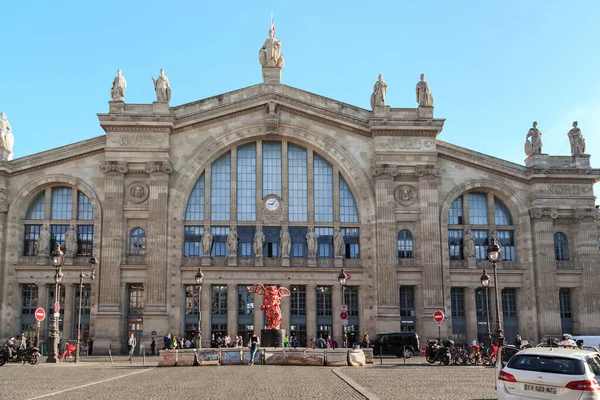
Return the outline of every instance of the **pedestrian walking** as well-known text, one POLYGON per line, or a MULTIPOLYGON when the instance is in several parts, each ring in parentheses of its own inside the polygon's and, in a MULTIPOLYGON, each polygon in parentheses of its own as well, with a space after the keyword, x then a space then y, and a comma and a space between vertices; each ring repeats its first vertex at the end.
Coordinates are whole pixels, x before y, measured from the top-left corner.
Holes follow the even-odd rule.
POLYGON ((155 355, 156 345, 155 340, 156 339, 152 338, 151 345, 150 344, 151 351, 151 355, 155 355))
POLYGON ((290 344, 288 335, 286 334, 283 340, 283 344, 285 348, 291 347, 290 346, 290 344))
POLYGON ((170 333, 166 333, 168 334, 163 337, 163 341, 164 349, 167 350, 170 348, 170 344, 171 340, 170 333))
POLYGON ((256 334, 256 333, 253 332, 250 338, 250 358, 249 365, 254 365, 254 361, 256 353, 258 349, 258 346, 259 340, 256 334))
POLYGON ((136 338, 134 337, 134 333, 130 333, 128 341, 128 352, 129 356, 128 361, 132 362, 132 359, 137 342, 136 338))

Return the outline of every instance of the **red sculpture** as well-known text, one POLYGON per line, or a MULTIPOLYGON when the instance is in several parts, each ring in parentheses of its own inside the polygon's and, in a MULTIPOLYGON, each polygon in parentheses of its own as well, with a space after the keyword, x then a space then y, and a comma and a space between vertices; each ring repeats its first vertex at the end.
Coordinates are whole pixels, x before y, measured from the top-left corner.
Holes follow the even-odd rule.
POLYGON ((284 287, 278 288, 275 286, 268 286, 266 287, 261 284, 255 284, 247 291, 250 293, 255 293, 260 295, 264 295, 264 300, 259 310, 265 310, 267 321, 267 329, 273 330, 278 328, 279 330, 282 319, 280 307, 280 300, 284 297, 290 296, 290 291, 284 287))

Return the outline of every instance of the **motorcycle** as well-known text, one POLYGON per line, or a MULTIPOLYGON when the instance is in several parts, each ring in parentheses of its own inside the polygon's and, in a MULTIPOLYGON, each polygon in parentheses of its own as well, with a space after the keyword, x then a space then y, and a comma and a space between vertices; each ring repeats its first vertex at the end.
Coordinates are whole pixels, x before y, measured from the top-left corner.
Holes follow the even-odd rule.
POLYGON ((439 361, 445 365, 449 365, 451 360, 451 349, 454 345, 454 341, 447 339, 443 340, 441 346, 438 340, 429 340, 427 346, 426 360, 432 364, 439 361))
POLYGON ((3 347, 0 350, 0 366, 2 366, 8 362, 20 362, 24 363, 27 362, 32 365, 36 365, 41 354, 37 347, 31 347, 23 349, 16 348, 13 344, 5 343, 3 347), (9 350, 8 346, 13 346, 13 352, 12 357, 9 357, 9 350))

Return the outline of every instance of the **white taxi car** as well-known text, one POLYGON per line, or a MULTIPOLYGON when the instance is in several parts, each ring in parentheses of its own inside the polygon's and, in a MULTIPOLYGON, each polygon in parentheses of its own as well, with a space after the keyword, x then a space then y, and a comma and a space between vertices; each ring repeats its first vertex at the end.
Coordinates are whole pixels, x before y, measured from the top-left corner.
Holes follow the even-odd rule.
POLYGON ((496 384, 498 400, 509 399, 556 399, 567 400, 600 399, 600 353, 576 349, 549 347, 539 347, 520 350, 511 346, 500 348, 496 366, 496 384))

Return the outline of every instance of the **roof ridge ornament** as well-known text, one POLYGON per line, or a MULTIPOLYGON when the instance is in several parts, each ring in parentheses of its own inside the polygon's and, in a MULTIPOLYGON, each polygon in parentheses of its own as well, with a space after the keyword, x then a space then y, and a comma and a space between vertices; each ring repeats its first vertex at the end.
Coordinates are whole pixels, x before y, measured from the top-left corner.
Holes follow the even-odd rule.
POLYGON ((280 84, 281 78, 281 69, 285 63, 281 49, 282 46, 281 41, 275 38, 275 29, 273 17, 271 15, 271 28, 268 32, 268 37, 259 50, 259 61, 263 69, 263 82, 267 84, 280 84))

